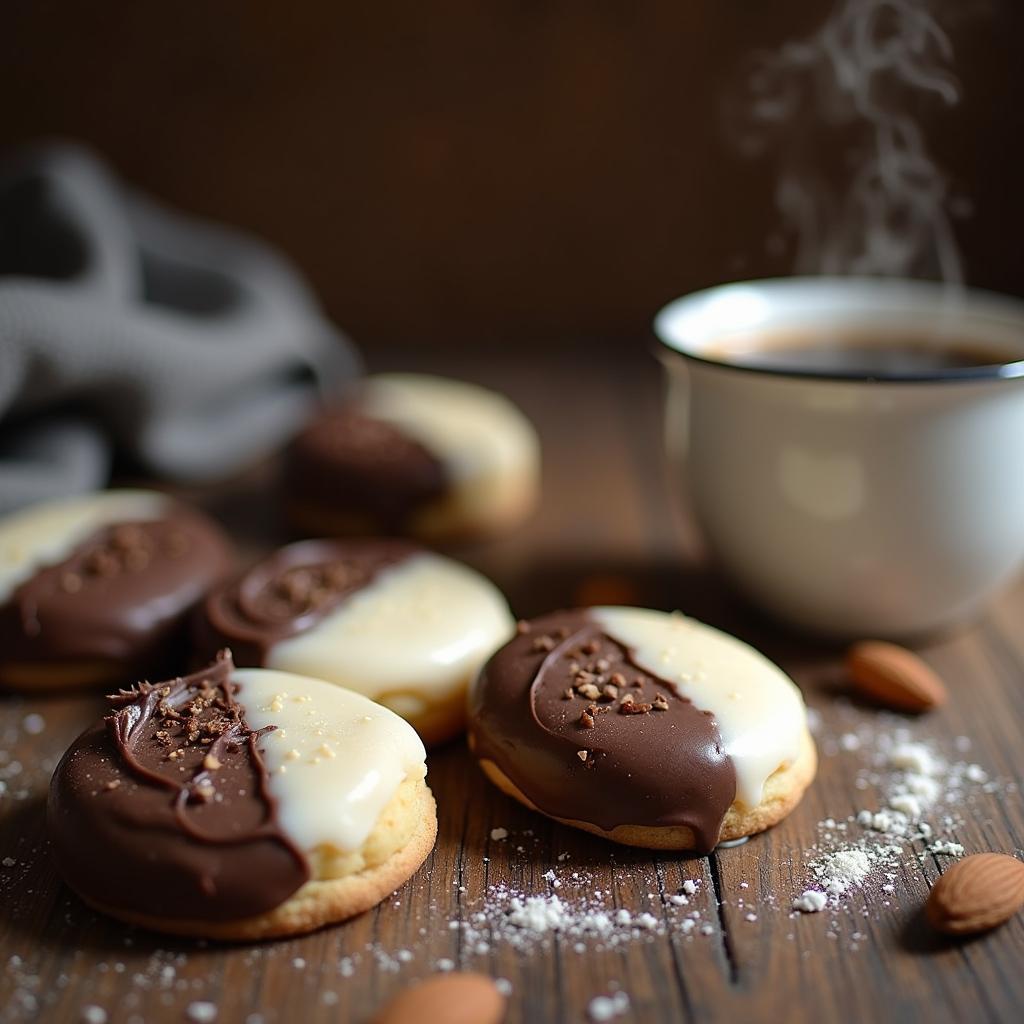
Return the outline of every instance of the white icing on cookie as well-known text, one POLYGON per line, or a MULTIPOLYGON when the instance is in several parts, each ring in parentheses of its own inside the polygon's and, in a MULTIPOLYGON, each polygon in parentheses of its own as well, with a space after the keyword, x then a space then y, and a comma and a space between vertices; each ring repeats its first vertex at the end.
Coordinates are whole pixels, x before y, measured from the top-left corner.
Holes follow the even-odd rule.
MULTIPOLYGON (((464 686, 484 661, 513 634, 514 622, 504 597, 488 579, 459 562, 425 551, 381 571, 369 585, 353 594, 307 631, 272 645, 266 659, 266 667, 327 680, 375 699, 392 691, 422 695, 424 705, 444 699, 464 686)), ((412 716, 424 709, 411 707, 409 696, 395 708, 412 716)))
POLYGON ((71 555, 75 548, 96 531, 119 522, 156 520, 163 515, 168 503, 166 497, 155 492, 135 490, 103 492, 38 504, 21 510, 0 520, 0 602, 6 601, 17 588, 42 568, 59 563, 71 555))
POLYGON ((595 608, 592 614, 609 636, 631 650, 640 666, 677 687, 679 693, 700 709, 711 712, 718 723, 725 751, 734 763, 737 780, 737 799, 750 808, 761 802, 765 782, 781 765, 793 762, 799 754, 806 727, 806 711, 798 688, 779 668, 754 649, 733 637, 680 614, 624 607, 595 608))
POLYGON ((238 669, 231 678, 240 687, 236 698, 244 706, 246 723, 254 729, 277 727, 262 739, 260 747, 269 775, 269 790, 276 801, 279 824, 298 848, 308 853, 324 844, 342 852, 357 850, 365 843, 383 810, 406 778, 423 778, 426 774, 424 746, 413 729, 394 713, 360 695, 318 679, 262 669, 238 669))
POLYGON ((370 377, 365 383, 364 408, 368 415, 390 424, 421 444, 443 463, 454 487, 484 476, 507 473, 517 475, 525 471, 534 471, 539 461, 539 443, 534 429, 519 409, 501 395, 468 383, 428 375, 387 374, 370 377))

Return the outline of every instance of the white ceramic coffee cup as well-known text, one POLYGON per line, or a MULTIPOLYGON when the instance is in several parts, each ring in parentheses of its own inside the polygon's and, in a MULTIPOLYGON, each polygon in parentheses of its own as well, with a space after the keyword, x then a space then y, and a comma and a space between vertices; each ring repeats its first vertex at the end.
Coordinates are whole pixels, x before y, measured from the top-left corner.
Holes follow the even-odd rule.
POLYGON ((910 636, 945 627, 971 615, 1024 564, 1024 302, 977 290, 950 291, 931 283, 843 278, 794 278, 730 284, 689 295, 666 306, 654 320, 670 382, 666 419, 667 443, 688 478, 688 490, 707 540, 724 569, 757 603, 784 619, 810 630, 843 637, 910 636), (829 328, 880 329, 889 336, 905 327, 915 339, 934 333, 936 346, 948 340, 1011 353, 1021 362, 923 373, 913 378, 871 378, 744 367, 715 358, 715 343, 731 333, 829 328))

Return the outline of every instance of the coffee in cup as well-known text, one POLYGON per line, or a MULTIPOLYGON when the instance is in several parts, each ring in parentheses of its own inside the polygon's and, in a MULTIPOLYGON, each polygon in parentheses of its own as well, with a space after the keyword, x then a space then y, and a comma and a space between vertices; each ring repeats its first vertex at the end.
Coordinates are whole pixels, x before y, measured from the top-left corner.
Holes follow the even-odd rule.
POLYGON ((745 367, 831 376, 914 378, 961 370, 1005 365, 1019 358, 1012 350, 944 334, 915 334, 907 331, 863 330, 837 330, 825 328, 745 332, 719 339, 704 351, 704 357, 745 367))

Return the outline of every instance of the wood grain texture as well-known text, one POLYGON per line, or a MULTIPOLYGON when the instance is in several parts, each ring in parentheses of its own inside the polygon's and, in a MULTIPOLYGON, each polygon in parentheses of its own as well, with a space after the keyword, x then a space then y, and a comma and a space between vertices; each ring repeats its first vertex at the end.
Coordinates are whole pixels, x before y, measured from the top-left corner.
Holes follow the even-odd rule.
MULTIPOLYGON (((887 716, 846 700, 839 652, 789 633, 743 606, 705 565, 693 527, 676 515, 659 451, 660 387, 655 362, 639 348, 631 358, 554 356, 517 362, 394 352, 379 367, 432 368, 506 389, 542 428, 546 461, 544 508, 531 524, 506 540, 458 552, 498 580, 522 616, 573 603, 580 593, 626 593, 651 606, 683 609, 750 640, 791 672, 820 716, 820 776, 797 811, 778 828, 743 845, 702 858, 679 858, 612 846, 534 815, 489 787, 458 741, 430 755, 430 780, 441 810, 437 848, 412 881, 376 909, 345 925, 292 941, 233 947, 183 942, 124 928, 87 910, 56 878, 43 836, 43 803, 49 773, 66 744, 101 708, 95 697, 0 701, 0 926, 0 1021, 78 1022, 87 1006, 103 1007, 112 1022, 186 1021, 191 1004, 210 1001, 220 1022, 365 1021, 387 996, 446 962, 510 981, 510 1022, 585 1021, 590 1000, 621 985, 631 999, 624 1021, 1018 1020, 1023 996, 1024 921, 1020 916, 993 934, 962 944, 933 937, 921 921, 921 906, 946 857, 902 858, 890 903, 853 893, 840 912, 791 917, 790 902, 805 886, 808 849, 820 840, 819 821, 879 804, 876 790, 855 785, 867 753, 842 747, 841 735, 903 725, 949 755, 969 737, 969 758, 1011 786, 966 799, 950 832, 969 851, 1022 852, 1024 815, 1012 782, 1021 776, 1020 730, 1024 717, 1024 590, 1004 596, 982 620, 921 650, 950 687, 950 706, 918 720, 887 716), (571 899, 573 871, 608 893, 607 904, 653 915, 659 926, 643 938, 602 949, 591 939, 579 953, 572 938, 556 936, 523 952, 502 939, 500 927, 480 945, 451 921, 472 921, 489 886, 500 884, 535 893, 552 892, 545 871, 566 879, 562 894, 571 899), (699 880, 697 893, 685 909, 670 905, 685 879, 699 880), (709 934, 683 934, 680 917, 696 908, 709 934), (503 841, 489 838, 499 826, 511 834, 503 841)), ((273 465, 243 480, 195 496, 224 519, 249 557, 282 539, 273 504, 273 465)))

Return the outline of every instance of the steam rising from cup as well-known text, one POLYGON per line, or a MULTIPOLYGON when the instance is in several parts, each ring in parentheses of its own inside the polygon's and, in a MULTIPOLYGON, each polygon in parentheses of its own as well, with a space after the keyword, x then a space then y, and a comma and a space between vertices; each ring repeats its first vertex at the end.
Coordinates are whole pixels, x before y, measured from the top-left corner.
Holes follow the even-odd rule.
POLYGON ((739 95, 728 98, 726 112, 729 130, 742 154, 771 158, 777 165, 775 198, 786 227, 796 237, 795 272, 799 274, 845 274, 936 278, 955 286, 962 282, 961 261, 952 227, 948 180, 931 156, 916 115, 935 102, 951 107, 959 100, 959 87, 951 72, 952 46, 933 15, 930 0, 840 0, 822 26, 807 39, 787 43, 776 51, 755 53, 746 67, 739 95))

